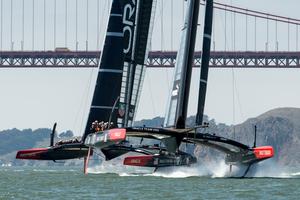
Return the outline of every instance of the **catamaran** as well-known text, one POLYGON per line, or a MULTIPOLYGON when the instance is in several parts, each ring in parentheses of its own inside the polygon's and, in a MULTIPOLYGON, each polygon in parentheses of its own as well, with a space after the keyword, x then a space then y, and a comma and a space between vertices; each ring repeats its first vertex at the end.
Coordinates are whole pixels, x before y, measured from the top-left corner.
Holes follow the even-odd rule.
MULTIPOLYGON (((196 124, 192 127, 186 127, 186 121, 194 52, 196 40, 200 0, 188 0, 184 26, 182 33, 180 48, 177 55, 173 84, 170 94, 170 100, 163 128, 151 127, 136 127, 132 126, 140 95, 151 36, 156 2, 155 0, 114 0, 112 4, 106 36, 101 58, 94 94, 85 130, 82 139, 76 144, 81 150, 81 154, 72 150, 74 157, 85 157, 85 172, 88 165, 88 161, 93 149, 102 151, 107 161, 125 155, 123 165, 146 167, 152 167, 156 170, 161 167, 180 166, 188 166, 197 162, 197 157, 181 150, 180 145, 184 143, 189 143, 211 147, 224 153, 227 165, 247 165, 245 176, 252 164, 273 157, 274 153, 272 146, 256 147, 256 143, 251 147, 234 140, 212 134, 200 132, 209 125, 203 123, 203 119, 209 63, 212 27, 213 9, 213 0, 206 0, 201 69, 196 124), (139 138, 141 142, 144 138, 158 140, 161 144, 147 145, 141 143, 135 144, 127 140, 131 138, 139 138), (95 121, 107 121, 109 125, 106 130, 91 130, 90 125, 95 121), (134 152, 138 155, 130 156, 125 156, 130 152, 134 152)), ((17 158, 56 160, 55 156, 49 156, 51 152, 67 155, 59 149, 71 144, 63 144, 58 147, 53 146, 43 149, 24 150, 18 152, 17 158)))

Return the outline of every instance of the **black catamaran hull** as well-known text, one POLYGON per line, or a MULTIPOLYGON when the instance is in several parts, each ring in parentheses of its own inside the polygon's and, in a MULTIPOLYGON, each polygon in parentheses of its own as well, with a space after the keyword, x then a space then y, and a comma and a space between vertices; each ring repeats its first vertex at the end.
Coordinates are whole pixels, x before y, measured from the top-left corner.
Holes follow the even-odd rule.
POLYGON ((82 144, 82 143, 79 143, 75 144, 68 144, 56 146, 45 148, 37 148, 22 150, 17 152, 16 158, 19 159, 44 160, 51 160, 55 161, 56 160, 60 160, 73 159, 86 157, 88 153, 88 147, 82 144))

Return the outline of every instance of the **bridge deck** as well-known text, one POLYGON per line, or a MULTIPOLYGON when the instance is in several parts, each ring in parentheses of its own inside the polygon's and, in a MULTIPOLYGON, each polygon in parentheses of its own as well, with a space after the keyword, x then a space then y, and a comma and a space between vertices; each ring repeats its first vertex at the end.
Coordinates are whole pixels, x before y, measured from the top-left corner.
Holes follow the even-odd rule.
MULTIPOLYGON (((93 68, 98 66, 100 55, 100 51, 4 51, 0 52, 0 68, 93 68)), ((210 67, 219 68, 300 68, 299 59, 300 61, 300 52, 262 52, 240 51, 236 52, 224 51, 218 51, 214 52, 211 52, 210 67)), ((147 67, 156 68, 165 68, 174 67, 177 52, 171 51, 153 51, 149 53, 149 57, 147 61, 147 67)), ((201 62, 201 52, 195 52, 195 58, 194 63, 195 67, 199 67, 201 62)))

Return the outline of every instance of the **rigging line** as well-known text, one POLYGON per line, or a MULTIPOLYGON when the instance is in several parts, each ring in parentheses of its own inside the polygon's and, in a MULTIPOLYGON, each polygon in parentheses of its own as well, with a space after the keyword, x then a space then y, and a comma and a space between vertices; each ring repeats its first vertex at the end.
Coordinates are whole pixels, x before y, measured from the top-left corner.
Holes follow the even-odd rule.
POLYGON ((157 114, 153 98, 152 88, 151 85, 152 85, 151 82, 151 76, 147 76, 149 77, 148 80, 149 78, 149 83, 148 88, 150 92, 149 91, 150 97, 150 98, 153 110, 152 111, 153 116, 156 117, 156 113, 157 114))
MULTIPOLYGON (((101 18, 100 22, 101 20, 102 25, 102 26, 101 26, 100 27, 99 34, 103 34, 102 31, 102 27, 103 25, 104 28, 103 24, 105 24, 104 21, 105 12, 104 12, 106 7, 108 7, 108 4, 107 6, 108 1, 105 1, 104 4, 102 12, 101 18)), ((98 48, 101 49, 101 47, 98 48)))
MULTIPOLYGON (((236 131, 235 127, 236 119, 236 103, 238 106, 239 113, 242 119, 244 119, 244 115, 242 106, 239 93, 238 86, 236 79, 236 76, 234 72, 234 68, 232 68, 232 76, 233 92, 233 109, 234 107, 233 116, 234 125, 233 127, 234 139, 238 139, 236 137, 236 131)), ((249 142, 249 138, 247 138, 248 140, 249 142)))
MULTIPOLYGON (((83 127, 84 119, 87 114, 89 111, 89 106, 91 105, 91 102, 88 103, 89 96, 88 94, 91 90, 92 81, 92 77, 96 69, 97 71, 97 76, 98 74, 98 73, 100 65, 98 67, 94 69, 94 68, 92 69, 89 77, 88 82, 86 89, 86 93, 87 92, 83 107, 84 112, 83 113, 81 122, 80 126, 80 130, 81 134, 83 132, 82 128, 86 129, 83 127), (84 109, 87 108, 88 108, 88 109, 84 109)), ((110 0, 106 1, 105 2, 104 9, 105 11, 106 6, 108 10, 108 15, 106 16, 109 16, 110 10, 110 4, 106 3, 110 0)), ((96 85, 97 77, 94 84, 95 85, 96 85)), ((102 18, 104 17, 104 12, 103 13, 102 18)), ((108 21, 107 19, 107 23, 108 25, 108 21)), ((87 123, 87 122, 88 121, 84 122, 87 123)))
MULTIPOLYGON (((233 111, 232 109, 233 131, 233 139, 237 138, 236 137, 236 128, 235 130, 236 119, 235 112, 236 114, 235 107, 235 75, 233 66, 231 67, 232 79, 232 105, 233 111)), ((231 49, 234 49, 235 51, 235 21, 235 12, 231 12, 231 41, 231 49)), ((232 1, 230 3, 232 6, 232 1)), ((226 24, 225 25, 226 27, 226 24)))
POLYGON ((232 120, 233 118, 233 139, 236 139, 235 130, 235 81, 234 70, 232 66, 231 70, 232 72, 232 102, 233 114, 232 118, 233 116, 232 120))
MULTIPOLYGON (((86 98, 82 98, 83 107, 81 103, 80 106, 81 107, 83 108, 83 112, 81 121, 80 126, 80 133, 82 133, 83 124, 85 116, 87 116, 87 113, 85 112, 89 112, 89 105, 90 107, 91 103, 88 104, 88 100, 90 95, 89 94, 91 90, 91 86, 92 80, 94 78, 92 78, 95 71, 94 67, 91 71, 91 72, 89 76, 85 91, 84 90, 84 94, 83 97, 85 96, 86 98), (88 109, 86 109, 87 107, 88 109)), ((79 116, 79 111, 80 107, 78 110, 78 114, 79 116)), ((98 71, 98 68, 95 69, 98 71)), ((76 120, 77 122, 77 118, 76 116, 76 120)), ((94 86, 96 84, 95 82, 94 86)), ((85 123, 87 123, 86 121, 85 123)))
MULTIPOLYGON (((161 19, 161 51, 164 51, 164 23, 163 19, 164 19, 163 11, 164 7, 164 1, 161 1, 161 7, 160 11, 161 19)), ((171 85, 169 76, 168 71, 168 70, 169 69, 165 68, 164 71, 166 75, 166 79, 169 91, 171 90, 171 85)), ((173 4, 173 0, 171 2, 171 45, 172 43, 172 38, 173 34, 172 25, 173 27, 172 22, 173 24, 172 19, 173 15, 172 17, 173 11, 172 13, 173 6, 172 8, 173 4)), ((171 48, 172 50, 172 47, 171 48)))

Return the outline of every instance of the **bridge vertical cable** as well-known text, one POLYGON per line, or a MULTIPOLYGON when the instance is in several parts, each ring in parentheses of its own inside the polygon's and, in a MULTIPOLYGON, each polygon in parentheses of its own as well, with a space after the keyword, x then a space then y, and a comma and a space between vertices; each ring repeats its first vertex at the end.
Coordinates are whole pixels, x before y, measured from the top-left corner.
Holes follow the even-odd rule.
POLYGON ((89 0, 86 0, 86 51, 88 51, 88 44, 89 46, 88 42, 89 36, 88 37, 89 32, 88 28, 89 30, 89 0))
POLYGON ((54 27, 54 35, 53 33, 54 39, 53 43, 54 45, 54 49, 53 47, 54 51, 56 47, 56 5, 57 1, 56 3, 57 0, 54 0, 54 15, 53 13, 54 19, 53 25, 54 27))
POLYGON ((288 51, 290 51, 290 27, 289 18, 288 20, 288 24, 287 22, 288 30, 288 36, 287 34, 288 38, 288 51))
POLYGON ((99 26, 100 15, 99 10, 99 0, 97 0, 97 37, 96 35, 97 39, 97 43, 96 41, 97 46, 96 49, 99 50, 100 48, 99 41, 99 37, 100 33, 99 26))
POLYGON ((254 47, 254 51, 257 51, 257 18, 255 15, 254 20, 254 36, 255 40, 254 44, 255 46, 254 47))
POLYGON ((10 23, 11 21, 10 26, 10 48, 12 52, 13 50, 13 0, 11 0, 11 4, 10 5, 11 9, 10 13, 11 11, 10 16, 10 23))
POLYGON ((75 14, 76 12, 75 20, 75 43, 76 47, 75 48, 77 52, 78 50, 78 0, 76 0, 75 5, 75 14))
POLYGON ((173 0, 171 0, 171 49, 173 52, 173 17, 174 19, 173 11, 174 7, 173 2, 173 0))
POLYGON ((236 51, 236 12, 234 12, 234 51, 236 51))
POLYGON ((275 24, 275 48, 277 52, 279 48, 278 37, 278 22, 276 19, 275 24))
POLYGON ((213 44, 212 42, 213 46, 212 47, 213 51, 216 51, 216 35, 215 37, 216 33, 216 30, 215 32, 216 29, 215 30, 216 27, 216 21, 215 23, 216 16, 216 12, 213 12, 213 23, 212 21, 213 25, 212 23, 213 27, 212 32, 213 44))
POLYGON ((35 43, 35 39, 34 41, 35 35, 35 0, 32 0, 32 49, 34 52, 35 43))
POLYGON ((43 26, 44 30, 44 31, 43 35, 44 33, 43 37, 44 41, 43 40, 44 44, 43 42, 44 50, 45 52, 46 50, 46 0, 44 0, 44 28, 43 26))
POLYGON ((296 51, 298 51, 298 25, 296 25, 296 51))
POLYGON ((225 23, 224 28, 225 32, 224 37, 225 37, 224 46, 224 50, 227 51, 227 8, 225 5, 224 14, 225 23))
POLYGON ((67 38, 68 32, 68 0, 65 0, 65 47, 67 47, 68 41, 68 36, 67 38))
POLYGON ((269 15, 267 15, 267 20, 266 18, 267 26, 266 26, 267 28, 266 35, 267 33, 266 38, 267 38, 266 45, 266 51, 270 50, 269 49, 269 15))
POLYGON ((163 12, 164 7, 163 3, 164 5, 164 1, 161 1, 161 51, 164 51, 164 19, 163 21, 164 17, 163 12))
POLYGON ((245 28, 246 26, 245 30, 246 28, 245 33, 245 38, 246 36, 245 43, 245 50, 248 51, 248 15, 247 14, 248 10, 246 10, 245 19, 245 28))
POLYGON ((1 0, 0 4, 1 8, 0 13, 0 50, 3 51, 3 0, 1 0))

